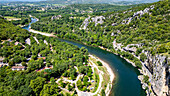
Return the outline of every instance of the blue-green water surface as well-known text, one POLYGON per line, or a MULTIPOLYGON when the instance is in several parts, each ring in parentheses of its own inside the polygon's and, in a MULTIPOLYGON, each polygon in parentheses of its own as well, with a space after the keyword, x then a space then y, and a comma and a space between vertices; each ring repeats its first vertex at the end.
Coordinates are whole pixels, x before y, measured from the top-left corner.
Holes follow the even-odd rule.
MULTIPOLYGON (((144 91, 141 87, 141 84, 137 77, 139 75, 139 71, 129 63, 124 60, 125 59, 120 58, 120 56, 115 55, 112 53, 106 51, 99 48, 94 47, 85 45, 81 43, 69 40, 59 39, 61 41, 69 43, 75 45, 79 47, 84 47, 88 49, 89 53, 95 55, 101 59, 105 62, 109 64, 115 74, 115 78, 116 77, 113 84, 112 93, 111 92, 110 96, 145 96, 145 92, 144 91)), ((32 22, 27 26, 22 28, 28 30, 31 25, 31 23, 37 22, 35 21, 37 20, 32 18, 32 22)), ((57 37, 56 39, 58 39, 57 37)))

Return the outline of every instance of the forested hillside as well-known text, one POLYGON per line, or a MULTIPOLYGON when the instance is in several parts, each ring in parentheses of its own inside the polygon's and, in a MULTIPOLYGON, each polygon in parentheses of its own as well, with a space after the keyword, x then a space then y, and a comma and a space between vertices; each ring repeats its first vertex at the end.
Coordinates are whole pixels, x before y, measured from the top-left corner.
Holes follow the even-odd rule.
POLYGON ((73 16, 69 15, 58 19, 52 20, 51 21, 51 17, 44 18, 41 18, 42 20, 32 25, 32 28, 43 32, 56 33, 59 37, 63 37, 73 39, 84 42, 91 45, 103 46, 107 48, 111 48, 112 50, 112 43, 115 38, 120 44, 120 42, 125 45, 130 44, 143 43, 145 48, 149 50, 148 46, 154 50, 155 48, 158 49, 153 52, 159 53, 163 53, 168 52, 168 49, 164 48, 165 45, 168 44, 169 40, 169 25, 168 27, 169 21, 169 2, 167 1, 163 1, 161 2, 160 2, 143 6, 130 9, 126 11, 115 12, 111 13, 105 13, 102 15, 104 19, 101 18, 93 15, 88 19, 88 17, 86 21, 84 16, 76 16, 78 15, 73 16), (152 5, 154 5, 153 9, 146 12, 142 12, 139 10, 145 10, 143 9, 148 8, 152 5), (92 18, 98 18, 98 20, 102 19, 103 22, 94 22, 93 23, 92 18), (85 30, 80 28, 80 27, 84 26, 83 20, 87 24, 85 30), (163 46, 157 46, 161 44, 163 46))
MULTIPOLYGON (((40 96, 52 95, 56 95, 71 94, 61 90, 62 87, 57 87, 60 86, 66 86, 62 88, 65 88, 67 85, 69 89, 72 94, 77 94, 75 90, 75 85, 73 85, 69 83, 63 83, 63 81, 60 81, 60 83, 56 83, 56 77, 59 77, 65 74, 64 76, 71 79, 71 80, 75 80, 79 72, 85 75, 85 77, 87 72, 90 72, 90 66, 86 65, 88 61, 88 53, 87 49, 83 48, 79 48, 70 44, 63 42, 61 42, 52 37, 47 37, 39 35, 29 33, 28 31, 15 26, 11 23, 7 21, 2 18, 0 18, 0 59, 0 63, 4 65, 5 66, 1 66, 0 71, 0 95, 5 96, 35 96, 42 95, 40 96), (24 71, 13 71, 18 66, 26 66, 24 67, 24 71), (74 68, 76 67, 77 69, 74 68)), ((86 77, 91 76, 90 74, 86 77)))
POLYGON ((65 38, 79 41, 89 45, 101 47, 121 56, 130 62, 135 66, 139 68, 140 71, 143 75, 139 77, 143 85, 143 88, 146 89, 148 94, 153 94, 162 96, 164 94, 168 94, 169 75, 170 55, 170 37, 169 14, 170 4, 169 0, 164 0, 158 2, 141 6, 134 7, 126 10, 115 12, 110 12, 95 14, 89 14, 85 16, 83 15, 74 15, 62 16, 58 18, 53 19, 53 16, 49 16, 42 18, 39 22, 32 24, 32 28, 44 32, 53 33, 57 36, 61 38, 65 38))
MULTIPOLYGON (((77 0, 53 0, 45 2, 41 2, 42 5, 34 6, 29 4, 20 6, 21 5, 11 6, 10 4, 2 5, 0 7, 0 61, 4 66, 0 66, 0 90, 0 95, 19 95, 23 96, 32 95, 66 95, 68 94, 77 95, 76 87, 82 91, 95 92, 99 84, 99 72, 93 73, 91 66, 88 62, 88 53, 87 49, 77 47, 60 41, 52 37, 47 37, 31 33, 12 24, 18 25, 19 24, 24 25, 29 23, 30 21, 29 15, 34 16, 40 20, 31 25, 31 29, 43 32, 51 33, 60 38, 75 40, 83 43, 87 45, 99 47, 120 56, 137 68, 141 72, 138 77, 142 84, 142 88, 145 89, 148 95, 165 96, 169 96, 168 92, 170 87, 169 79, 170 75, 169 69, 170 63, 170 28, 169 24, 170 14, 170 4, 169 0, 163 0, 155 3, 124 6, 118 6, 107 4, 74 4, 77 0), (24 71, 11 71, 21 65, 24 71), (69 84, 68 80, 78 80, 78 83, 69 84), (72 4, 74 5, 68 5, 60 6, 55 3, 63 4, 64 1, 64 4, 72 4), (95 83, 87 82, 89 77, 91 81, 93 78, 95 83), (6 21, 3 17, 7 19, 16 19, 11 21, 6 21), (62 91, 67 88, 69 92, 62 91), (56 2, 53 4, 48 2, 56 2), (63 78, 66 78, 65 82, 63 78), (89 89, 90 87, 94 90, 89 89)), ((81 0, 83 1, 92 3, 91 0, 81 0)), ((106 85, 102 85, 102 89, 106 89, 106 85)), ((98 66, 103 65, 98 62, 98 66)), ((108 77, 103 79, 107 81, 108 77)))
POLYGON ((48 0, 46 1, 41 1, 44 2, 50 3, 63 4, 115 4, 130 5, 142 3, 150 3, 155 2, 160 0, 146 0, 148 1, 144 0, 48 0))
POLYGON ((58 4, 40 3, 35 3, 25 2, 19 3, 15 2, 17 3, 10 3, 0 4, 0 16, 3 16, 6 20, 10 21, 15 25, 27 25, 31 20, 29 16, 30 14, 37 17, 37 18, 42 19, 42 17, 47 17, 57 15, 62 15, 66 17, 66 18, 72 16, 76 15, 77 16, 81 17, 82 19, 86 17, 88 17, 88 15, 93 15, 91 14, 97 15, 101 15, 102 13, 116 11, 123 10, 137 6, 141 6, 145 4, 132 5, 124 6, 123 6, 107 4, 81 4, 63 5, 58 4))

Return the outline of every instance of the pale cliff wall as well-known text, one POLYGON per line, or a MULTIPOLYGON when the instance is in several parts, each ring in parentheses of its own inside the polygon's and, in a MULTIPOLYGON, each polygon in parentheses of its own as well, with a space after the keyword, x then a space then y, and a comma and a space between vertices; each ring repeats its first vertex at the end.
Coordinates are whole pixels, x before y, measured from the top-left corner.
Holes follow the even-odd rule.
MULTIPOLYGON (((153 56, 147 51, 142 51, 143 54, 144 52, 147 57, 147 58, 143 63, 141 60, 142 65, 142 69, 139 69, 139 70, 142 75, 139 76, 139 80, 140 80, 142 84, 142 88, 145 89, 146 89, 147 96, 169 96, 169 92, 168 94, 169 89, 168 86, 170 76, 169 72, 170 74, 169 66, 170 62, 170 58, 166 57, 167 56, 159 55, 157 54, 153 56), (148 84, 143 81, 144 76, 148 76, 149 78, 149 82, 148 84)), ((114 49, 116 50, 120 49, 119 50, 127 52, 131 53, 133 56, 139 59, 140 57, 135 55, 135 54, 132 49, 131 52, 129 52, 130 49, 127 48, 128 44, 126 47, 122 47, 122 44, 118 43, 116 43, 116 40, 114 40, 113 45, 114 49)), ((134 66, 135 66, 135 64, 131 64, 134 66)), ((142 44, 137 44, 140 45, 142 44)), ((130 63, 132 63, 131 61, 130 63)))

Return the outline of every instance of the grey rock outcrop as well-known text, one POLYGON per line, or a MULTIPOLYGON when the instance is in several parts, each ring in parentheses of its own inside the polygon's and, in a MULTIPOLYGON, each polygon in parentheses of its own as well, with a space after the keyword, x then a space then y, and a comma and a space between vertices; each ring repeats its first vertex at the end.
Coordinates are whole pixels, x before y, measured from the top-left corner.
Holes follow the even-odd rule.
POLYGON ((87 27, 90 22, 94 22, 96 27, 98 23, 99 24, 103 24, 105 22, 103 20, 106 18, 104 16, 100 16, 92 17, 88 16, 90 17, 86 18, 82 24, 81 28, 85 30, 86 28, 87 30, 87 27))
MULTIPOLYGON (((147 52, 147 61, 146 59, 145 64, 150 72, 151 76, 149 76, 151 85, 151 89, 156 95, 161 96, 166 96, 168 93, 168 86, 166 82, 167 81, 167 77, 166 74, 167 76, 166 72, 168 67, 169 69, 168 64, 170 60, 168 60, 166 56, 162 56, 157 54, 154 56, 153 56, 147 52)), ((147 73, 146 75, 148 75, 147 73)))
POLYGON ((25 40, 26 44, 31 45, 31 43, 30 38, 28 38, 25 40))
POLYGON ((113 23, 112 26, 116 26, 117 24, 118 23, 113 23))
POLYGON ((137 48, 135 47, 140 47, 142 45, 140 44, 130 44, 123 48, 125 51, 134 52, 136 52, 137 48))
POLYGON ((97 26, 97 24, 103 24, 104 21, 102 20, 106 18, 102 16, 97 16, 90 19, 92 19, 92 22, 95 22, 95 26, 97 26))
MULTIPOLYGON (((123 24, 129 24, 132 20, 132 19, 136 17, 141 16, 146 13, 149 13, 150 10, 154 9, 154 5, 153 5, 148 8, 143 9, 145 10, 136 11, 138 12, 134 13, 132 17, 128 17, 128 18, 123 20, 122 23, 123 24)), ((126 11, 125 12, 126 14, 126 11)))
MULTIPOLYGON (((169 91, 169 85, 168 87, 170 76, 170 65, 169 67, 170 61, 170 56, 169 58, 163 55, 155 54, 157 55, 152 56, 149 51, 144 51, 143 49, 142 53, 144 53, 147 57, 147 58, 143 63, 141 60, 142 65, 142 69, 140 70, 139 70, 142 75, 138 76, 138 77, 142 84, 142 88, 144 89, 148 89, 146 90, 147 96, 168 96, 170 95, 168 91, 169 91), (144 75, 149 77, 149 81, 148 79, 149 84, 148 84, 145 82, 143 82, 144 75)), ((128 52, 130 50, 133 56, 139 59, 140 58, 138 55, 138 57, 134 55, 135 51, 135 50, 128 48, 133 45, 134 46, 140 47, 143 45, 141 44, 130 44, 125 47, 121 47, 124 46, 120 43, 116 43, 116 40, 114 40, 113 45, 114 49, 116 50, 120 49, 119 50, 128 52)), ((132 46, 131 48, 133 48, 132 46)), ((133 63, 132 65, 134 65, 133 63)))
POLYGON ((85 19, 82 25, 82 29, 84 29, 85 30, 90 22, 89 18, 90 20, 90 15, 89 17, 85 19))
POLYGON ((52 21, 56 19, 58 19, 62 17, 61 15, 56 15, 58 16, 52 16, 51 19, 52 21))

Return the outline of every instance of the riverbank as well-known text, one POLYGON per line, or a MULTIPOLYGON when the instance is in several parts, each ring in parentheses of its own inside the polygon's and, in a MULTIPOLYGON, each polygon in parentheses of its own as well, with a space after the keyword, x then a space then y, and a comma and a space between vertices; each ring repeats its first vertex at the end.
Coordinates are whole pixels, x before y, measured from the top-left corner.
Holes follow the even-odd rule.
POLYGON ((54 37, 58 37, 52 34, 42 32, 33 30, 34 29, 29 29, 30 32, 40 34, 45 36, 54 37))
POLYGON ((34 18, 38 21, 40 20, 34 16, 30 15, 28 16, 34 18))
MULTIPOLYGON (((34 29, 29 29, 29 31, 35 33, 47 36, 54 37, 58 37, 53 34, 43 32, 32 30, 34 29)), ((119 54, 115 53, 108 49, 101 46, 98 46, 88 45, 89 46, 97 47, 103 50, 105 50, 112 53, 116 55, 117 55, 119 54)), ((129 63, 133 65, 135 67, 136 67, 135 63, 132 62, 124 57, 120 55, 120 57, 124 59, 129 63)), ((68 40, 75 41, 81 43, 85 45, 87 45, 86 43, 83 42, 70 39, 65 39, 68 40)), ((106 62, 104 62, 101 60, 104 64, 106 62)), ((106 65, 107 65, 107 64, 106 63, 106 65)), ((139 69, 139 71, 140 71, 140 70, 139 69)))
MULTIPOLYGON (((113 82, 115 78, 115 76, 110 66, 108 65, 110 64, 108 64, 99 58, 96 57, 92 55, 88 55, 92 58, 94 58, 98 61, 100 61, 107 70, 110 76, 109 79, 110 77, 110 83, 108 83, 105 91, 106 95, 106 96, 110 96, 109 95, 111 92, 111 90, 113 86, 112 87, 113 83, 113 82)), ((34 29, 29 29, 30 32, 39 34, 51 37, 58 37, 53 34, 46 33, 33 30, 34 29)), ((101 88, 99 88, 100 90, 101 92, 101 88)), ((102 49, 102 48, 101 47, 101 49, 102 49)), ((99 91, 99 90, 98 89, 98 91, 99 91)))
MULTIPOLYGON (((129 95, 134 96, 139 96, 136 94, 140 93, 139 92, 143 94, 143 92, 139 91, 133 91, 133 95, 132 92, 132 90, 139 90, 137 89, 141 90, 140 88, 142 87, 138 86, 135 85, 138 83, 138 79, 137 81, 136 78, 135 72, 134 74, 132 73, 129 73, 129 71, 131 72, 131 70, 130 70, 126 68, 125 70, 128 72, 122 72, 118 71, 118 74, 119 78, 123 78, 123 80, 123 81, 121 81, 122 79, 117 81, 116 80, 117 84, 115 85, 117 85, 121 84, 119 85, 121 86, 116 86, 115 88, 117 89, 113 89, 115 90, 119 89, 118 90, 118 91, 113 92, 114 91, 112 90, 110 91, 112 91, 110 94, 112 95, 115 94, 122 96, 129 94, 129 95), (122 83, 124 83, 124 74, 126 74, 126 78, 129 78, 127 77, 133 78, 133 80, 135 80, 135 82, 134 84, 134 81, 133 82, 131 82, 131 80, 127 80, 125 81, 126 83, 125 85, 121 85, 122 83), (132 87, 128 88, 129 90, 130 88, 131 92, 129 91, 127 91, 127 85, 132 87), (126 73, 132 74, 130 76, 126 73), (119 88, 123 89, 124 90, 119 90, 120 89, 119 88), (126 82, 130 82, 128 83, 126 82), (134 95, 135 93, 136 95, 134 95)), ((71 40, 67 38, 68 39, 63 38, 57 38, 62 40, 60 41, 64 41, 73 44, 71 43, 75 44, 73 43, 80 43, 76 46, 80 46, 84 45, 82 46, 87 46, 88 49, 90 48, 91 51, 91 47, 90 46, 99 47, 97 48, 102 49, 108 52, 115 54, 119 56, 114 50, 110 50, 106 48, 100 46, 90 45, 87 44, 83 42, 74 40, 71 40), (89 48, 88 47, 89 45, 89 48)), ((107 58, 104 58, 108 60, 109 60, 109 61, 111 65, 113 64, 116 68, 117 69, 121 68, 120 70, 126 66, 123 65, 122 67, 122 62, 118 62, 121 64, 116 65, 118 64, 111 63, 116 61, 114 61, 114 59, 115 58, 113 55, 113 59, 110 60, 110 59, 106 56, 105 56, 103 53, 104 57, 107 57, 107 58)), ((96 52, 96 51, 92 49, 93 50, 92 54, 94 54, 97 56, 96 54, 99 54, 94 52, 96 52)), ((26 29, 29 31, 29 28, 26 29)), ((142 83, 138 84, 140 85, 142 83)), ((55 35, 54 33, 53 36, 55 35)), ((42 31, 41 33, 43 33, 42 31)), ((47 34, 49 34, 48 32, 47 34)), ((100 58, 102 58, 101 56, 100 58)))
MULTIPOLYGON (((101 67, 105 67, 106 68, 108 73, 109 73, 110 77, 109 75, 110 81, 110 83, 108 83, 105 91, 106 96, 109 96, 110 93, 112 88, 113 82, 115 78, 115 74, 114 73, 109 65, 110 64, 108 64, 99 58, 92 55, 89 55, 90 57, 96 59, 94 60, 99 61, 104 65, 101 67)), ((99 89, 101 89, 100 87, 99 89)), ((104 72, 104 74, 105 74, 105 73, 104 72)))
POLYGON ((29 26, 29 24, 25 24, 27 25, 17 25, 22 28, 23 27, 29 26))

